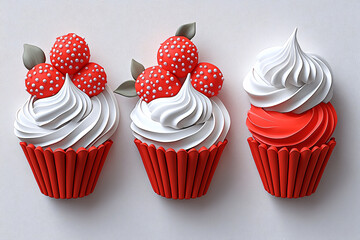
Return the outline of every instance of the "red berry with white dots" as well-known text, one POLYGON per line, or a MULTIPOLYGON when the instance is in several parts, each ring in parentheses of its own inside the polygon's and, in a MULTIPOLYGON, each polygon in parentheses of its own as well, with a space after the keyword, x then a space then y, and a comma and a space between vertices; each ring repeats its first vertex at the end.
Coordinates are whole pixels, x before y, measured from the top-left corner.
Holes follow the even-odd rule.
POLYGON ((191 82, 194 88, 208 97, 216 96, 222 87, 223 82, 224 78, 219 68, 212 64, 204 62, 198 64, 194 70, 191 75, 191 82))
POLYGON ((146 69, 138 76, 135 82, 135 90, 139 97, 143 99, 147 103, 157 98, 168 97, 175 96, 179 91, 181 87, 181 84, 177 77, 159 66, 154 66, 146 69))
POLYGON ((179 78, 186 77, 188 73, 192 72, 198 63, 198 52, 195 44, 191 42, 188 38, 181 36, 175 36, 171 37, 161 44, 157 54, 157 58, 159 66, 169 71, 179 78))
POLYGON ((102 68, 99 64, 93 63, 88 63, 87 65, 74 75, 73 80, 74 85, 78 87, 81 91, 85 92, 89 97, 95 96, 102 92, 105 88, 106 82, 107 84, 107 77, 103 67, 102 68))
POLYGON ((59 92, 64 83, 65 79, 64 75, 52 66, 51 64, 42 63, 37 65, 28 71, 27 76, 25 80, 26 89, 30 94, 35 96, 38 98, 45 98, 54 95, 59 92))
POLYGON ((63 36, 58 37, 55 42, 50 52, 50 60, 52 65, 61 72, 65 75, 67 72, 69 75, 73 75, 86 65, 89 61, 90 57, 90 53, 88 45, 83 38, 73 33, 68 34, 63 36))

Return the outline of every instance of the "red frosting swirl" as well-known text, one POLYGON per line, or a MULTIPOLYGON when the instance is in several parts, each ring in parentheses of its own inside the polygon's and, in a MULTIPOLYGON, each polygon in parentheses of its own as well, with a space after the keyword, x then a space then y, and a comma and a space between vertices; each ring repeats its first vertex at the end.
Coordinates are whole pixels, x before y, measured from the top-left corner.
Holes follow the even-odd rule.
POLYGON ((331 103, 321 103, 307 111, 300 114, 290 113, 281 113, 273 111, 267 111, 261 108, 252 105, 247 115, 246 125, 256 140, 267 145, 279 147, 298 148, 299 150, 305 147, 319 146, 327 141, 331 136, 337 124, 337 115, 335 110, 331 103))

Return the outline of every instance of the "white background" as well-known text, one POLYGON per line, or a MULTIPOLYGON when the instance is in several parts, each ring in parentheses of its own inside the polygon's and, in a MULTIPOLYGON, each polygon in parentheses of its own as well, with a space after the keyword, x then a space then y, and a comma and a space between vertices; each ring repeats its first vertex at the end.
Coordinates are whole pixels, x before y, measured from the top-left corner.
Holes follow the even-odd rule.
POLYGON ((0 103, 1 109, 0 136, 0 239, 360 239, 360 206, 359 115, 360 21, 360 2, 356 0, 338 1, 220 1, 177 1, 171 2, 151 1, 55 1, 0 1, 0 103), (132 137, 129 115, 137 100, 116 96, 120 106, 121 118, 118 130, 112 138, 115 143, 111 149, 94 193, 82 199, 72 200, 55 200, 41 194, 23 153, 13 132, 14 115, 30 95, 24 90, 24 78, 27 71, 22 63, 22 43, 29 43, 39 46, 48 53, 56 37, 72 31, 86 38, 91 50, 91 60, 105 66, 109 85, 113 90, 123 81, 130 79, 130 61, 133 57, 147 66, 156 65, 156 53, 160 43, 175 33, 178 25, 197 21, 197 33, 193 41, 198 47, 200 60, 215 63, 222 71, 227 79, 219 96, 228 108, 232 119, 232 125, 228 137, 229 143, 225 150, 207 195, 195 200, 168 200, 153 193, 132 137), (245 125, 246 113, 250 105, 242 86, 244 77, 254 63, 256 55, 265 48, 282 45, 288 38, 295 27, 299 28, 298 39, 304 51, 316 53, 326 59, 332 67, 335 93, 332 102, 338 114, 338 125, 334 135, 337 140, 337 145, 331 157, 317 191, 314 195, 300 199, 282 199, 271 196, 264 190, 246 141, 250 135, 245 125))

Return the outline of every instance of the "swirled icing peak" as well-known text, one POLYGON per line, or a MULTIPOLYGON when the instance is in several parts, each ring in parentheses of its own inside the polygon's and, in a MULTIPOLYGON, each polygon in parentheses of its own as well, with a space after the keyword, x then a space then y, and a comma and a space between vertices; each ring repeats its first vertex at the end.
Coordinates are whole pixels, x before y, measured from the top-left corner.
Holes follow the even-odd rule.
POLYGON ((214 144, 225 139, 230 127, 230 117, 228 112, 223 103, 215 96, 210 99, 201 93, 196 91, 191 84, 189 74, 180 91, 175 96, 166 98, 159 98, 148 103, 142 99, 140 99, 131 113, 130 117, 132 121, 131 126, 134 137, 148 144, 153 144, 157 147, 163 146, 166 149, 172 148, 176 151, 180 149, 188 150, 193 148, 198 149, 202 147, 210 148, 214 144))
POLYGON ((301 48, 297 40, 297 28, 282 47, 277 47, 266 49, 257 56, 257 60, 253 68, 246 77, 243 84, 244 89, 248 93, 251 104, 271 111, 301 113, 304 112, 322 102, 327 103, 331 98, 333 94, 332 83, 332 76, 330 70, 325 61, 314 55, 305 53, 301 48))
POLYGON ((64 83, 61 89, 56 95, 46 98, 38 99, 33 95, 17 113, 16 119, 14 124, 15 134, 20 140, 30 143, 36 146, 47 147, 54 149, 60 148, 65 149, 71 147, 74 149, 81 147, 98 146, 108 139, 116 130, 119 120, 119 113, 117 103, 111 90, 107 87, 99 94, 91 98, 82 91, 76 87, 67 75, 64 83))
POLYGON ((168 98, 160 98, 156 99, 149 103, 148 107, 151 113, 151 119, 155 121, 159 122, 164 126, 168 126, 177 129, 185 128, 191 126, 195 124, 200 124, 205 122, 211 117, 212 109, 212 104, 209 98, 204 95, 198 91, 194 89, 190 81, 190 74, 188 74, 186 79, 181 89, 176 96, 168 98))

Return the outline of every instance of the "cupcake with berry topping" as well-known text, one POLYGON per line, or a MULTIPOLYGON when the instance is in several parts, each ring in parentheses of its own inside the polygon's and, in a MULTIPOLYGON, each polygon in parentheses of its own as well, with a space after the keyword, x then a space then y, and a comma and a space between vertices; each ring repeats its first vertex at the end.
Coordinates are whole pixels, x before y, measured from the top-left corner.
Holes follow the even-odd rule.
POLYGON ((134 142, 138 149, 153 190, 158 194, 166 198, 181 199, 197 198, 206 194, 222 153, 227 143, 226 137, 230 126, 230 118, 227 110, 217 95, 222 86, 224 78, 219 68, 212 64, 203 62, 199 63, 197 48, 191 40, 195 33, 195 23, 181 26, 173 37, 168 38, 159 48, 157 58, 159 65, 147 68, 133 60, 131 66, 131 73, 134 79, 124 82, 114 92, 128 97, 139 96, 140 98, 130 116, 132 122, 130 127, 135 138, 134 142))
POLYGON ((45 63, 45 53, 36 46, 24 44, 23 62, 28 71, 25 81, 26 90, 31 95, 24 105, 17 112, 14 127, 15 135, 20 139, 22 148, 41 192, 45 195, 56 198, 74 198, 83 197, 93 192, 108 153, 112 144, 110 138, 117 128, 119 120, 119 112, 117 103, 111 90, 107 85, 106 74, 103 67, 96 63, 90 62, 90 50, 84 39, 72 32, 57 39, 50 52, 50 60, 51 64, 45 63))
POLYGON ((315 192, 331 154, 336 144, 335 139, 331 138, 337 123, 337 114, 330 101, 333 94, 332 74, 328 65, 323 59, 313 54, 305 53, 300 47, 297 40, 297 31, 296 29, 287 42, 281 47, 276 47, 265 50, 258 55, 255 65, 244 80, 243 87, 250 97, 251 107, 247 115, 246 124, 252 135, 248 141, 255 163, 266 191, 275 196, 286 198, 295 198, 308 196, 315 192))

